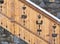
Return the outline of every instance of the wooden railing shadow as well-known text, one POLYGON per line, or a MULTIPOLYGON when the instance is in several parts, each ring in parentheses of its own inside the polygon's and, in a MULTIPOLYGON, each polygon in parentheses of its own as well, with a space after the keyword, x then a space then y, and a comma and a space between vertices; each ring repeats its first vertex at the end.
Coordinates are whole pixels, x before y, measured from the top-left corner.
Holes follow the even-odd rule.
POLYGON ((1 26, 0 27, 0 44, 26 44, 28 43, 14 35, 10 32, 6 30, 6 29, 1 26))

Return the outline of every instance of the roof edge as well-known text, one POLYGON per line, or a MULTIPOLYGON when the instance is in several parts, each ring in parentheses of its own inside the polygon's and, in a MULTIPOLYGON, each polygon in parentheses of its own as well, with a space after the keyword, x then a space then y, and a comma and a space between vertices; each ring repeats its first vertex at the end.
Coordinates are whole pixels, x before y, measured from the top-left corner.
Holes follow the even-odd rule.
POLYGON ((26 0, 26 1, 34 6, 38 9, 42 11, 54 19, 60 23, 60 19, 58 19, 58 18, 47 11, 34 3, 29 0, 26 0))

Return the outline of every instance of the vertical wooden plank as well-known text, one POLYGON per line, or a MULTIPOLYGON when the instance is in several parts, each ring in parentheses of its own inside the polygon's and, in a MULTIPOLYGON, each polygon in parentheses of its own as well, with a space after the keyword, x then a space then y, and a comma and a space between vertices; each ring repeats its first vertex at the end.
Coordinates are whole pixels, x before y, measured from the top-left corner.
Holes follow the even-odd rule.
POLYGON ((19 36, 19 25, 15 24, 15 34, 18 38, 19 36))
POLYGON ((30 42, 30 33, 29 32, 25 30, 24 35, 26 41, 30 42))

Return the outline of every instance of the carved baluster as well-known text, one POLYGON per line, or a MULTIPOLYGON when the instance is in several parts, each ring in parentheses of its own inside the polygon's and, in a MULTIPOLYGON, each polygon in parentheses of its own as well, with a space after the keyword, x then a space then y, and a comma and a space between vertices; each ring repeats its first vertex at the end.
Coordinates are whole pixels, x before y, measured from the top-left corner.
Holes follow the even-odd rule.
POLYGON ((23 11, 23 15, 22 13, 21 17, 23 21, 23 25, 25 25, 26 20, 27 16, 25 13, 25 9, 26 9, 25 5, 22 7, 23 11))
MULTIPOLYGON (((37 30, 37 31, 39 34, 40 36, 40 32, 42 31, 40 28, 40 27, 43 23, 42 19, 41 21, 39 21, 37 19, 36 23, 39 27, 37 30)), ((38 19, 42 18, 40 17, 42 16, 38 15, 38 19)))
MULTIPOLYGON (((56 25, 55 24, 52 26, 53 30, 52 36, 54 39, 54 44, 55 44, 55 39, 57 36, 56 32, 55 34, 56 25)), ((51 35, 46 35, 49 36, 51 35)), ((50 44, 50 43, 49 42, 49 44, 50 44)))
POLYGON ((56 25, 54 23, 54 26, 52 26, 54 30, 53 32, 54 32, 52 35, 52 36, 54 39, 54 44, 55 44, 55 39, 57 36, 56 32, 55 34, 56 25))

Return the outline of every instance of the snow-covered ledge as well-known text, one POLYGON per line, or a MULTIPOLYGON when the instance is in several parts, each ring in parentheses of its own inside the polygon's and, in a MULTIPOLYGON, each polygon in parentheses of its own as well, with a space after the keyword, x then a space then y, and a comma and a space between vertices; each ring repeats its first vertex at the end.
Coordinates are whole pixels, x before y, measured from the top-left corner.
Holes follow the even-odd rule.
POLYGON ((37 8, 45 13, 53 18, 59 22, 60 22, 60 18, 59 20, 58 18, 47 11, 34 3, 31 1, 29 0, 25 0, 37 8))

